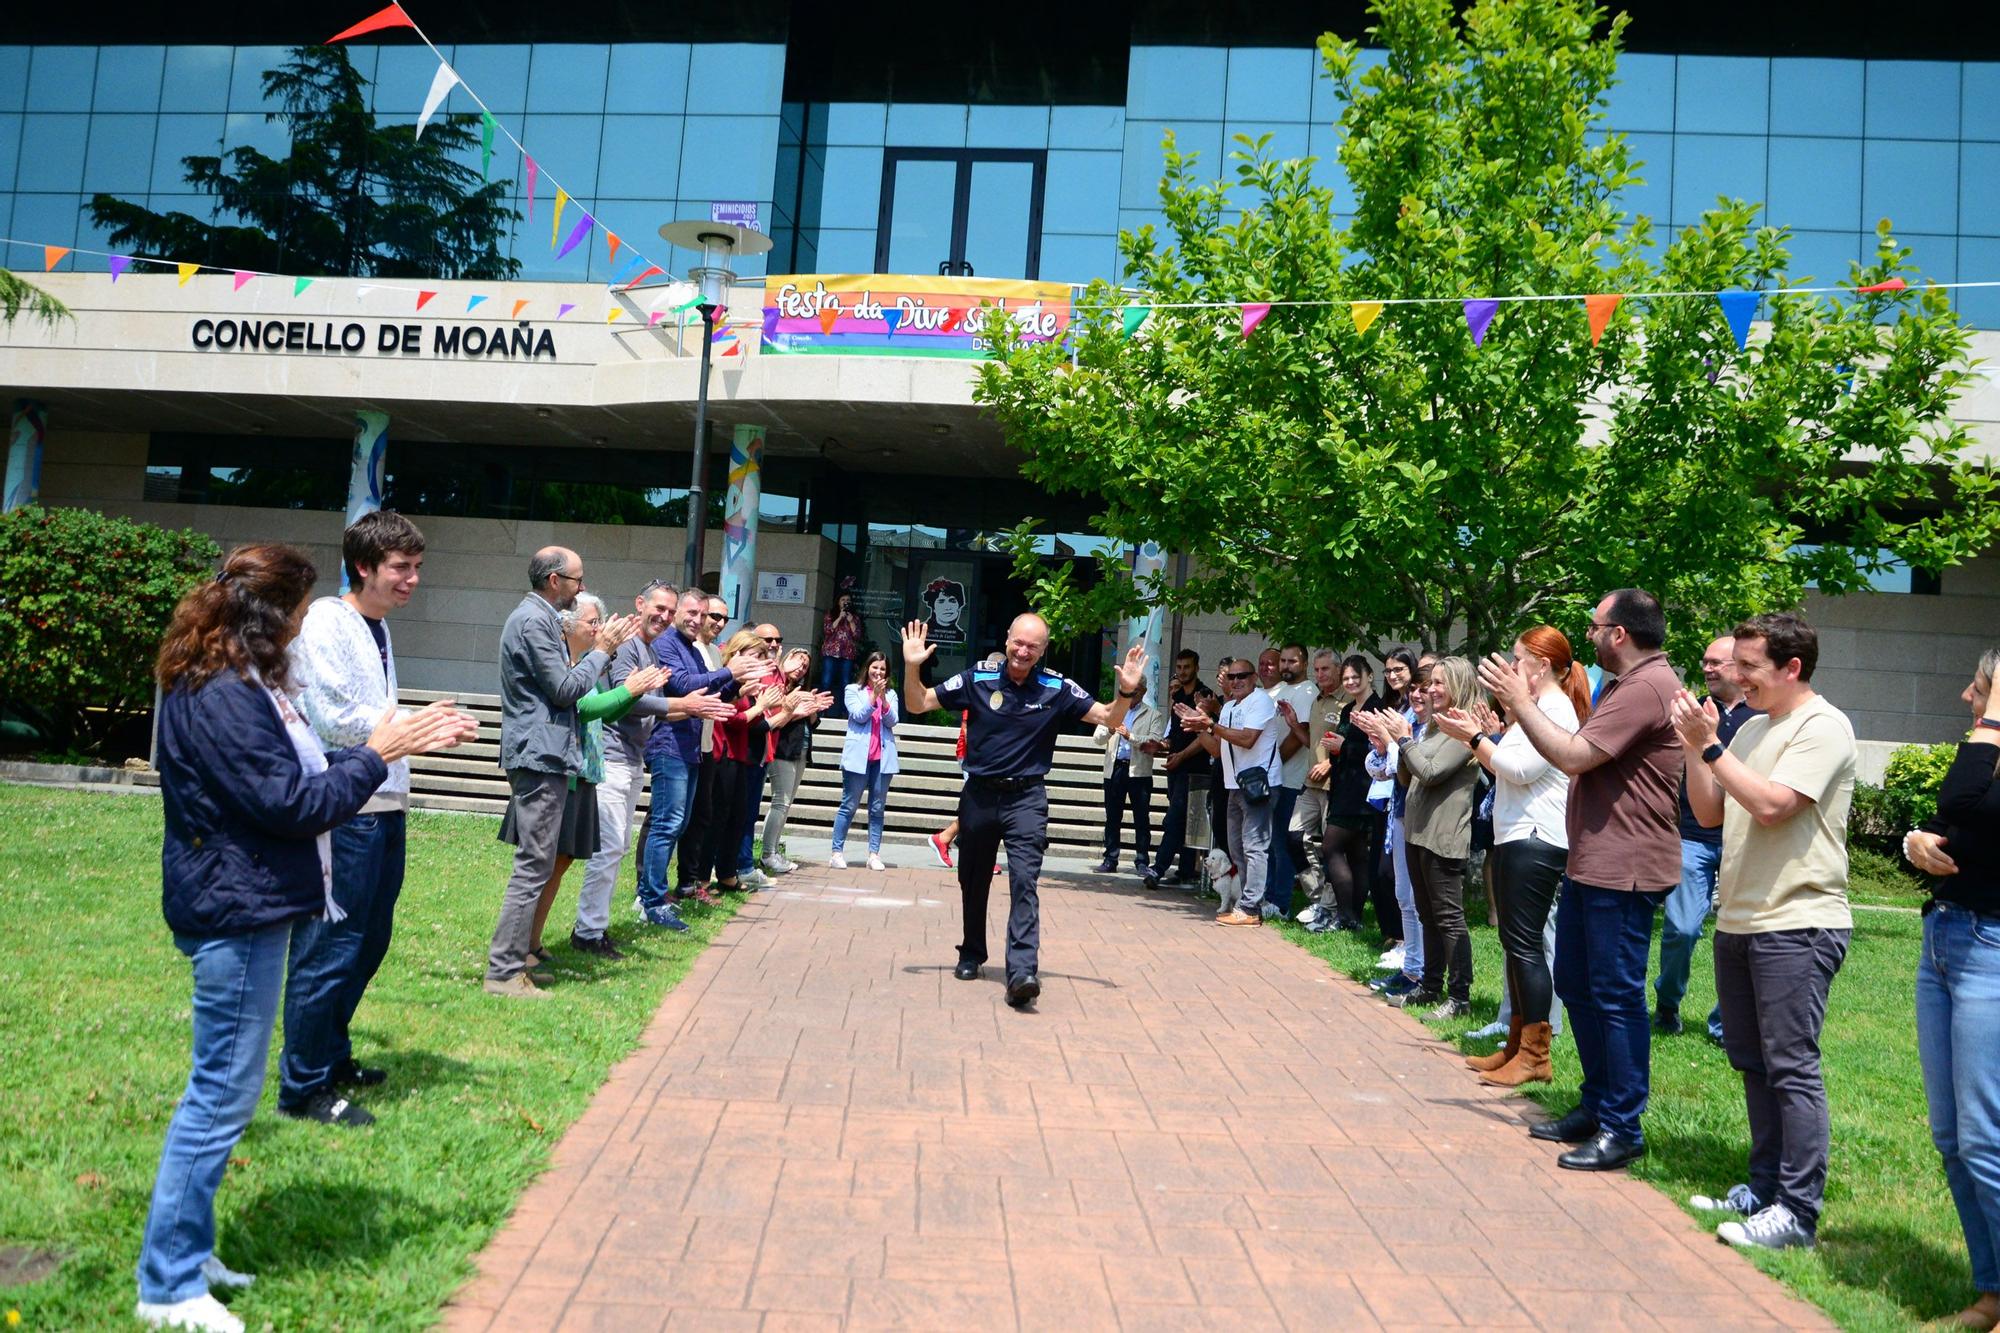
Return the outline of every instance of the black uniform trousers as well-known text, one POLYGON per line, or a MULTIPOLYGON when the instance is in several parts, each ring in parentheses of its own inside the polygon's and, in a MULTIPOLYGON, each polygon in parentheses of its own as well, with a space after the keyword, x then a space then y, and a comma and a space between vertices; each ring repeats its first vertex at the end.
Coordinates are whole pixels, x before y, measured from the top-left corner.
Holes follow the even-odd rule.
POLYGON ((1048 839, 1048 805, 1046 787, 1039 781, 1020 787, 980 782, 979 778, 968 778, 958 806, 957 875, 962 894, 964 938, 959 950, 960 961, 979 965, 987 960, 986 912, 991 884, 1000 846, 1005 845, 1011 899, 1006 944, 1006 976, 1010 980, 1038 971, 1039 923, 1038 880, 1048 839))

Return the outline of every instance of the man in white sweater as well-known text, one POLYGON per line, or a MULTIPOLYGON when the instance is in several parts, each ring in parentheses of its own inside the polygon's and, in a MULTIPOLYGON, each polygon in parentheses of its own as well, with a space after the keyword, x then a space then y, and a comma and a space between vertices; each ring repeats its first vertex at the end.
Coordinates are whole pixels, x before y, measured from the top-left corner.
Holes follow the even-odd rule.
MULTIPOLYGON (((332 831, 333 896, 340 915, 306 920, 293 931, 288 967, 278 1109, 287 1116, 346 1126, 371 1124, 373 1116, 346 1097, 345 1089, 383 1083, 387 1073, 354 1060, 348 1025, 391 940, 393 915, 404 877, 405 823, 411 781, 407 760, 389 764, 387 778, 354 818, 332 831)), ((343 552, 350 592, 314 601, 290 650, 301 712, 328 749, 362 744, 397 702, 397 684, 387 616, 407 605, 419 581, 426 540, 416 525, 391 510, 366 513, 344 531, 343 552)), ((476 733, 477 724, 468 714, 463 720, 465 738, 476 733)))

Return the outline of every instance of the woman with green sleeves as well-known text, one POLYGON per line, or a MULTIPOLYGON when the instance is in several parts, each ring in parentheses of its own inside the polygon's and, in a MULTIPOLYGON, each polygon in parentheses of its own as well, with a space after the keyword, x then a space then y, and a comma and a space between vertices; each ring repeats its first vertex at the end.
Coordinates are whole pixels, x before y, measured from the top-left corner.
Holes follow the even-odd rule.
MULTIPOLYGON (((570 777, 558 840, 558 852, 551 875, 542 890, 535 914, 528 966, 531 970, 542 966, 548 958, 542 939, 545 923, 571 861, 589 859, 598 849, 597 803, 594 789, 604 776, 603 727, 620 721, 639 698, 666 681, 666 668, 652 666, 632 671, 620 685, 610 686, 607 676, 600 677, 599 687, 576 703, 576 715, 582 728, 582 773, 570 777)), ((559 614, 573 663, 589 651, 604 621, 605 609, 601 599, 587 592, 579 592, 573 606, 559 614)), ((516 843, 511 806, 498 835, 503 842, 516 843)))

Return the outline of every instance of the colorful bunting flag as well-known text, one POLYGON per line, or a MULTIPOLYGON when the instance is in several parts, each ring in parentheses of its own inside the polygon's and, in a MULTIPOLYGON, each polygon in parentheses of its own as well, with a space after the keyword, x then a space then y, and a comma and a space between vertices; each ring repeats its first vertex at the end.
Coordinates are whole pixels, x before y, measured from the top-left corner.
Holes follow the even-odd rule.
POLYGON ((607 323, 614 322, 624 314, 624 307, 614 304, 611 308, 607 316, 607 323))
POLYGON ((201 265, 191 262, 180 262, 176 265, 178 272, 178 278, 177 285, 184 286, 199 269, 201 265))
POLYGON ((648 328, 654 326, 664 318, 666 312, 662 311, 655 311, 650 313, 648 320, 648 328))
POLYGON ((734 339, 736 335, 725 325, 717 324, 711 335, 711 342, 718 345, 734 339))
POLYGON ((893 338, 897 328, 903 320, 906 312, 899 308, 884 309, 882 317, 889 337, 893 338))
POLYGON ((108 259, 110 275, 114 284, 122 274, 128 270, 133 261, 129 256, 111 255, 108 259))
POLYGON ((1720 305, 1739 350, 1746 348, 1750 324, 1761 300, 1761 293, 1756 291, 1731 290, 1716 293, 1716 299, 1720 305))
POLYGON ((297 277, 294 281, 294 294, 295 298, 303 293, 312 283, 315 279, 308 277, 297 277))
POLYGON ((564 257, 578 245, 594 224, 594 220, 586 213, 579 220, 557 253, 558 260, 564 257))
POLYGON ((615 232, 610 232, 607 228, 607 237, 608 247, 607 262, 615 263, 622 242, 615 232))
POLYGON ((822 307, 818 313, 818 320, 823 333, 831 334, 841 311, 836 303, 822 307))
POLYGON ((490 180, 490 166, 496 129, 496 122, 490 111, 482 109, 481 147, 482 157, 482 178, 490 180))
POLYGON ((233 291, 239 291, 257 275, 252 271, 236 270, 233 275, 233 291))
POLYGON ((1378 301, 1353 302, 1350 307, 1350 313, 1357 335, 1364 335, 1381 314, 1383 309, 1383 303, 1378 301))
POLYGON ((421 311, 427 303, 437 295, 436 290, 419 290, 414 308, 421 311))
POLYGON ((1245 303, 1241 308, 1241 336, 1247 339, 1252 332, 1270 313, 1271 307, 1270 303, 1245 303))
POLYGON ((1619 294, 1597 294, 1584 297, 1589 324, 1591 342, 1594 347, 1598 344, 1611 316, 1624 298, 1619 294))
POLYGON ((415 138, 420 138, 428 122, 459 80, 457 74, 448 64, 441 62, 428 94, 416 125, 415 138))
POLYGON ((1129 339, 1144 323, 1151 313, 1151 307, 1138 305, 1127 305, 1122 312, 1122 336, 1129 339))
POLYGON ((332 45, 350 38, 393 27, 416 27, 399 3, 391 3, 384 9, 327 39, 325 45, 332 45))
POLYGON ((741 346, 740 342, 732 342, 722 354, 724 357, 738 355, 741 353, 741 346))
POLYGON ((531 301, 528 299, 517 299, 513 304, 512 313, 510 317, 514 319, 519 319, 522 311, 531 301))
POLYGON ((574 303, 562 303, 559 307, 557 318, 560 319, 566 316, 569 312, 575 308, 574 303))
POLYGON ((959 329, 967 311, 957 307, 948 307, 940 325, 940 332, 949 332, 959 329))
POLYGON ((533 221, 538 173, 538 165, 532 155, 523 153, 525 171, 528 219, 533 221))
POLYGON ((1875 294, 1896 292, 1905 290, 1907 285, 1904 279, 1900 277, 1893 277, 1882 282, 1856 288, 1857 294, 1875 294))
POLYGON ((656 265, 649 265, 644 270, 624 284, 628 290, 651 276, 663 274, 664 270, 656 265))
POLYGON ((486 301, 488 297, 482 294, 476 294, 468 297, 466 309, 468 313, 474 309, 480 304, 486 301))
POLYGON ((1463 313, 1476 348, 1483 345, 1483 338, 1499 306, 1497 299, 1476 298, 1463 301, 1463 313))
POLYGON ((45 270, 52 271, 56 264, 71 252, 69 247, 50 245, 45 245, 45 270))

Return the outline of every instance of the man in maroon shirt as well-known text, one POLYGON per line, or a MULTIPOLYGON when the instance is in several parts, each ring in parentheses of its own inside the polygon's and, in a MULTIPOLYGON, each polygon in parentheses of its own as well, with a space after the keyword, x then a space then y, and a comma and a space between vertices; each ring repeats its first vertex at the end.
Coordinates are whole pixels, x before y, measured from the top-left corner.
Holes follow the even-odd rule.
POLYGON ((1537 750, 1572 779, 1567 802, 1568 862, 1558 918, 1554 985, 1569 1013, 1583 1074, 1580 1104, 1563 1118, 1531 1128, 1537 1138, 1579 1145, 1559 1157, 1559 1166, 1581 1170, 1614 1170, 1645 1154, 1640 1120, 1650 1089, 1650 1024, 1644 983, 1654 914, 1681 877, 1677 803, 1684 762, 1670 708, 1681 684, 1662 653, 1666 621, 1658 599, 1638 588, 1609 593, 1596 605, 1588 635, 1600 665, 1618 678, 1603 689, 1587 722, 1575 733, 1566 732, 1533 704, 1532 693, 1509 659, 1496 654, 1480 665, 1480 681, 1520 724, 1537 750))

